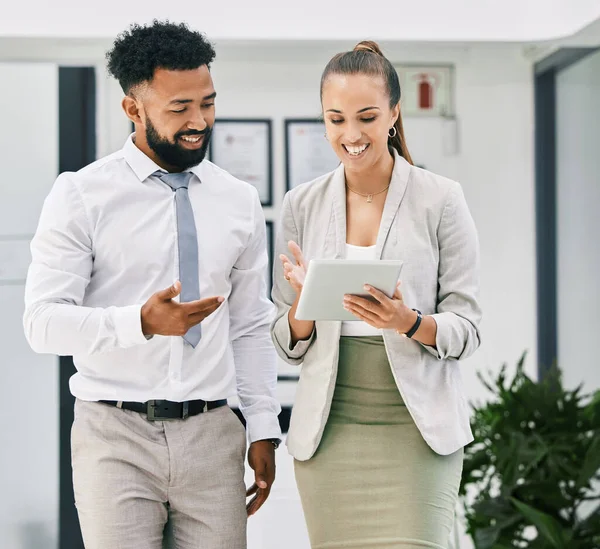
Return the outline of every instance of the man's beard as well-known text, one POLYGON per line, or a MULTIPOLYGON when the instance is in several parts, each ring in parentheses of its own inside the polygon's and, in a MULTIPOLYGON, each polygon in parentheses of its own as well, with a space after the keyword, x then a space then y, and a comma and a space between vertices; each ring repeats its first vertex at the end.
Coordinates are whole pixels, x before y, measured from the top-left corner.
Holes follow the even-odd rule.
POLYGON ((151 150, 168 166, 182 171, 186 170, 201 163, 207 152, 212 132, 212 128, 208 125, 203 132, 193 131, 178 132, 174 137, 174 144, 160 135, 148 117, 146 123, 146 140, 151 150), (179 143, 179 139, 183 136, 203 136, 203 141, 200 148, 195 150, 183 148, 179 143))

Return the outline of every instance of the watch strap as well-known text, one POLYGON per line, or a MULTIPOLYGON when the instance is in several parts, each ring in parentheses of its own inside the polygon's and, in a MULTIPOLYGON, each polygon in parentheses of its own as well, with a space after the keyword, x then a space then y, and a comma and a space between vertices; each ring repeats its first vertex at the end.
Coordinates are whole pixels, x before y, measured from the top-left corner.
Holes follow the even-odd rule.
POLYGON ((421 324, 422 320, 422 314, 419 310, 415 309, 411 309, 417 313, 417 318, 411 329, 404 335, 408 338, 412 338, 419 328, 421 324))
POLYGON ((277 438, 273 438, 271 439, 267 439, 268 441, 272 443, 275 449, 278 449, 282 441, 280 441, 282 440, 277 438))

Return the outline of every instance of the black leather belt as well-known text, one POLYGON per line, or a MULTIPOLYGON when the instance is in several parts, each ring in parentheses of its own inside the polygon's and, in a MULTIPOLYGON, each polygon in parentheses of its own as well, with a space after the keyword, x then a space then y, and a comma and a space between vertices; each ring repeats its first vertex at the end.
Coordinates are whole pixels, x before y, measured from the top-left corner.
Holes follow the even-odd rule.
POLYGON ((160 421, 182 419, 192 416, 227 405, 227 399, 212 401, 196 400, 181 402, 174 402, 166 400, 151 400, 143 403, 139 402, 112 401, 102 400, 100 402, 120 408, 146 414, 149 421, 160 421))

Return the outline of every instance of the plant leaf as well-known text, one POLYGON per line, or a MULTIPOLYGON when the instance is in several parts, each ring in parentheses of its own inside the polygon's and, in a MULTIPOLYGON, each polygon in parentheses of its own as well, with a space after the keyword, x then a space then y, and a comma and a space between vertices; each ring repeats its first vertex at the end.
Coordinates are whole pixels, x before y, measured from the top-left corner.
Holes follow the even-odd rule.
POLYGON ((600 505, 598 505, 587 517, 576 524, 574 531, 575 537, 579 539, 580 538, 585 540, 590 539, 595 539, 600 538, 600 505))
POLYGON ((474 541, 476 549, 492 549, 495 545, 500 533, 500 528, 493 526, 495 527, 490 527, 477 529, 474 535, 474 541))
POLYGON ((589 447, 585 457, 584 463, 579 473, 576 484, 577 488, 584 488, 588 483, 596 474, 600 468, 600 436, 596 436, 589 447))
POLYGON ((560 524, 551 516, 539 511, 520 501, 515 498, 511 498, 512 502, 523 515, 528 520, 537 528, 539 534, 552 544, 555 549, 568 549, 567 544, 563 530, 560 524))

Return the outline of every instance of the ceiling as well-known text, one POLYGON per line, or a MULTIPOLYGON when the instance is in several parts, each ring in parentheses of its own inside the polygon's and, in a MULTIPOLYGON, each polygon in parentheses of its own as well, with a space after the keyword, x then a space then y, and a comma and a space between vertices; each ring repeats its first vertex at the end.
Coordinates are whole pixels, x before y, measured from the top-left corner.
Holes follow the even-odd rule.
POLYGON ((215 0, 211 3, 187 0, 168 3, 163 0, 104 0, 93 8, 84 0, 32 0, 28 2, 3 0, 0 22, 0 37, 77 38, 92 39, 113 37, 132 22, 146 22, 154 18, 188 22, 193 27, 206 33, 211 40, 271 40, 284 41, 373 39, 382 41, 475 42, 540 42, 568 38, 600 18, 600 0, 300 0, 215 0))

